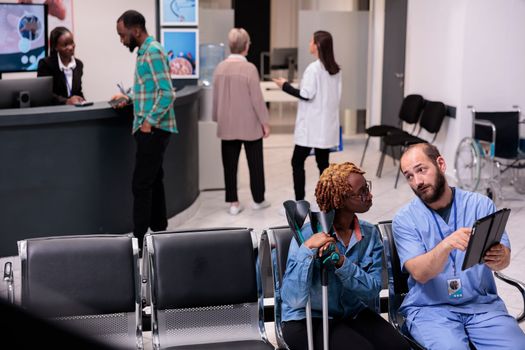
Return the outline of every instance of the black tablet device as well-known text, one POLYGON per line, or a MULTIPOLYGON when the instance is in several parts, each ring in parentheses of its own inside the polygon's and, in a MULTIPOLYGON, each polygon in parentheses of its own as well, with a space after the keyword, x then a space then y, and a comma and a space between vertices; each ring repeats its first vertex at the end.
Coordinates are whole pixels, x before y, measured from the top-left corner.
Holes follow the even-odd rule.
POLYGON ((483 262, 483 258, 487 250, 491 248, 495 244, 499 243, 505 228, 511 210, 507 208, 504 208, 478 220, 474 224, 462 267, 462 271, 475 265, 483 262))

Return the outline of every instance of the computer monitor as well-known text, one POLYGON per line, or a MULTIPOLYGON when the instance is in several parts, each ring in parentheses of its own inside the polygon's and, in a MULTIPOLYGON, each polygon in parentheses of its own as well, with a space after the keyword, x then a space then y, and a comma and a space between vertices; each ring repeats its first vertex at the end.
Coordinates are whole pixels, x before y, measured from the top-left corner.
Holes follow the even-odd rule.
POLYGON ((11 108, 19 108, 30 107, 47 106, 53 104, 53 77, 49 76, 43 77, 19 79, 8 79, 0 80, 0 109, 11 108))
POLYGON ((297 68, 298 52, 298 48, 273 48, 270 58, 270 69, 273 70, 284 69, 288 70, 288 81, 293 81, 295 76, 295 72, 297 68))
POLYGON ((271 53, 270 60, 271 69, 288 69, 290 64, 296 65, 298 57, 298 48, 274 48, 271 53))
POLYGON ((38 66, 38 61, 46 56, 47 50, 47 5, 38 4, 0 3, 0 32, 2 37, 0 41, 0 75, 5 72, 36 71, 38 66))

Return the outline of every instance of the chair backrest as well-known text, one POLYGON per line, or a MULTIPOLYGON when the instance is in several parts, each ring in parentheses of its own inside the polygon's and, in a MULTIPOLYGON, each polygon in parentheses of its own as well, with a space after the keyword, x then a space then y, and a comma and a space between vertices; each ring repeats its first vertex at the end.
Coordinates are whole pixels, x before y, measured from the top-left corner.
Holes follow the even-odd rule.
POLYGON ((428 132, 432 134, 437 134, 441 127, 443 121, 446 114, 446 108, 443 102, 436 101, 427 101, 423 110, 420 121, 420 127, 428 132))
MULTIPOLYGON (((150 268, 149 263, 149 259, 145 258, 142 261, 141 275, 142 281, 142 288, 141 292, 142 298, 142 306, 145 307, 150 306, 151 302, 149 277, 150 268)), ((218 227, 214 228, 210 228, 206 229, 207 232, 218 231, 238 230, 244 228, 238 227, 218 227)), ((178 230, 170 231, 171 233, 182 232, 201 232, 203 229, 187 229, 185 230, 178 230)), ((146 239, 144 239, 143 250, 144 248, 144 257, 147 257, 148 253, 147 252, 148 249, 146 239)))
POLYGON ((188 345, 257 340, 267 343, 263 319, 263 303, 260 270, 258 265, 257 244, 254 232, 250 229, 205 230, 169 233, 146 234, 147 254, 149 261, 153 344, 155 348, 163 348, 188 345))
MULTIPOLYGON (((495 157, 507 159, 513 159, 518 156, 519 144, 519 126, 520 110, 515 111, 499 112, 481 112, 473 111, 474 120, 485 120, 491 122, 496 127, 495 153, 495 157)), ((474 125, 474 138, 492 143, 492 129, 488 127, 480 125, 474 125)))
POLYGON ((21 289, 21 306, 41 317, 51 320, 61 326, 117 348, 142 348, 142 334, 140 298, 140 280, 138 264, 138 241, 130 235, 111 235, 83 235, 28 239, 18 242, 22 278, 21 289))
POLYGON ((407 95, 403 100, 399 113, 399 118, 403 121, 409 124, 415 124, 419 121, 425 102, 424 98, 420 95, 416 94, 407 95))
POLYGON ((388 275, 389 293, 389 321, 396 326, 400 330, 403 323, 403 317, 397 312, 404 298, 408 292, 408 286, 407 282, 409 275, 408 273, 402 271, 402 269, 395 244, 392 228, 392 221, 382 221, 377 224, 377 227, 382 237, 386 259, 388 275))
POLYGON ((274 294, 274 315, 276 339, 280 349, 288 349, 283 337, 282 328, 281 307, 282 301, 280 292, 283 278, 286 268, 288 254, 290 244, 293 238, 293 234, 288 226, 282 226, 280 227, 270 228, 264 231, 263 231, 261 239, 267 236, 271 250, 273 274, 274 294))

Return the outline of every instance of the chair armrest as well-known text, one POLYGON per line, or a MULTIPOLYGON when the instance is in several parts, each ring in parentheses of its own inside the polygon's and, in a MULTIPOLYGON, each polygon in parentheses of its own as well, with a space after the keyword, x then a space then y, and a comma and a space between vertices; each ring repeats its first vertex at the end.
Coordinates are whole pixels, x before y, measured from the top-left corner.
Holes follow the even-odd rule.
POLYGON ((492 142, 490 143, 495 144, 496 140, 496 128, 495 124, 490 121, 481 119, 476 119, 475 121, 474 119, 474 124, 480 126, 487 127, 491 129, 492 141, 492 142))
POLYGON ((425 348, 423 347, 411 337, 404 334, 402 334, 405 339, 410 345, 411 349, 416 350, 425 350, 425 348))
POLYGON ((517 288, 521 294, 523 299, 523 307, 522 311, 516 318, 519 324, 521 322, 525 319, 525 285, 524 283, 520 281, 507 276, 501 273, 496 271, 494 274, 497 278, 517 288))
POLYGON ((4 272, 3 279, 5 283, 6 281, 7 287, 7 299, 10 304, 14 304, 14 279, 13 274, 12 263, 8 261, 8 262, 5 263, 4 268, 4 272))

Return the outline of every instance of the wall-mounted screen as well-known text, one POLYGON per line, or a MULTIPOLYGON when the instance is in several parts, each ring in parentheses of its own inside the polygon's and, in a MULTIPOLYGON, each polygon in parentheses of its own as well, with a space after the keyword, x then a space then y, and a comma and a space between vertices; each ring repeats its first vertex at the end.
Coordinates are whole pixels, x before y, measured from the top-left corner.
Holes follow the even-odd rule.
POLYGON ((42 58, 46 56, 47 48, 47 7, 42 4, 32 4, 0 3, 0 73, 7 72, 36 71, 38 66, 38 61, 42 58))
POLYGON ((194 26, 198 25, 198 8, 199 10, 198 0, 159 0, 161 23, 162 26, 194 26))
POLYGON ((172 79, 179 79, 198 78, 199 66, 198 59, 199 55, 198 48, 198 29, 161 29, 161 42, 165 49, 168 55, 171 75, 172 79))

